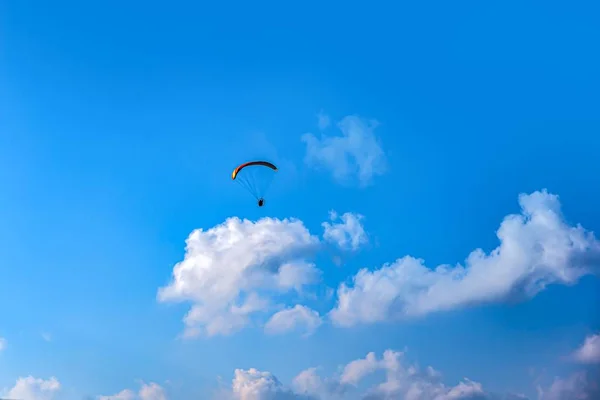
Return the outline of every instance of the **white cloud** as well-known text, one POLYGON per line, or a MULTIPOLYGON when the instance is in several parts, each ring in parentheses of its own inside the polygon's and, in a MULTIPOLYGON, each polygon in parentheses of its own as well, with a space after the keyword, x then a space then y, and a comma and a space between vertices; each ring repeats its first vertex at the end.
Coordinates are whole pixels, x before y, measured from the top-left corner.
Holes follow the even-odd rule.
POLYGON ((321 111, 322 112, 319 112, 317 116, 318 120, 318 127, 321 131, 329 127, 331 123, 330 117, 321 111))
POLYGON ((325 389, 325 385, 321 377, 317 373, 317 368, 310 368, 301 372, 293 379, 292 384, 292 388, 295 393, 310 395, 321 394, 325 389))
POLYGON ((347 365, 342 375, 341 380, 355 385, 367 376, 378 370, 385 371, 385 381, 369 390, 366 399, 417 399, 430 400, 472 399, 476 396, 482 397, 486 395, 481 384, 466 379, 453 387, 449 387, 442 383, 438 372, 429 367, 422 371, 415 365, 404 365, 404 353, 386 349, 381 360, 377 360, 374 353, 369 353, 365 359, 355 361, 347 365))
POLYGON ((292 289, 301 294, 303 287, 319 281, 321 275, 321 271, 317 269, 314 264, 301 261, 297 261, 295 262, 285 263, 280 266, 277 274, 273 276, 276 281, 274 285, 284 291, 292 289))
POLYGON ((595 334, 589 336, 585 338, 584 342, 580 348, 574 353, 574 357, 578 362, 586 364, 596 364, 600 363, 600 334, 595 334))
POLYGON ((42 339, 47 342, 51 342, 52 338, 51 334, 50 333, 42 332, 41 335, 42 339))
POLYGON ((236 369, 232 386, 233 398, 241 400, 292 400, 298 398, 290 390, 285 388, 274 375, 268 372, 263 372, 253 368, 248 370, 236 369))
POLYGON ((480 303, 506 300, 512 297, 531 298, 551 284, 556 283, 570 285, 576 283, 583 275, 596 273, 600 251, 600 244, 592 233, 579 226, 569 226, 561 216, 559 198, 545 191, 519 195, 521 215, 507 215, 496 232, 501 244, 487 255, 480 249, 474 250, 468 257, 464 266, 441 265, 434 269, 427 268, 421 259, 406 256, 375 271, 362 269, 354 276, 352 285, 341 284, 337 291, 338 301, 336 306, 330 313, 331 321, 342 326, 350 326, 360 323, 372 323, 405 316, 423 315, 431 312, 454 309, 480 303))
POLYGON ((303 399, 325 400, 334 399, 355 399, 359 398, 375 400, 381 399, 430 400, 449 400, 487 398, 487 394, 479 383, 466 379, 455 386, 450 387, 441 382, 440 376, 431 366, 422 371, 416 365, 406 365, 403 359, 403 353, 387 350, 381 359, 377 359, 374 353, 370 353, 363 359, 352 361, 345 366, 340 377, 324 379, 319 376, 316 368, 310 368, 299 373, 293 380, 289 388, 285 387, 272 373, 259 371, 255 369, 243 370, 236 370, 232 388, 234 398, 242 400, 303 399), (365 378, 378 371, 384 371, 385 380, 360 394, 361 390, 357 387, 365 378))
POLYGON ((339 382, 339 379, 335 378, 322 378, 317 372, 318 368, 309 368, 299 373, 292 381, 291 387, 293 392, 298 396, 303 396, 302 399, 321 400, 341 400, 348 399, 349 392, 345 386, 339 382))
POLYGON ((0 337, 0 352, 4 350, 6 348, 7 344, 7 340, 4 338, 0 337))
POLYGON ((229 335, 245 327, 250 321, 250 315, 260 311, 266 311, 269 306, 269 302, 255 293, 250 293, 244 301, 240 304, 231 304, 224 308, 213 307, 210 303, 192 305, 193 306, 183 319, 186 325, 185 337, 193 337, 201 333, 199 328, 202 327, 207 336, 222 335, 229 335))
POLYGON ((285 309, 278 312, 272 316, 265 326, 265 332, 269 334, 281 334, 303 327, 306 331, 305 336, 312 334, 322 323, 319 313, 303 305, 297 305, 292 308, 285 309))
POLYGON ((379 362, 376 358, 375 353, 371 352, 363 359, 359 359, 349 362, 344 368, 340 380, 341 384, 346 384, 357 385, 366 376, 371 374, 379 368, 379 362))
POLYGON ((148 383, 142 383, 139 391, 137 394, 133 391, 129 389, 125 389, 118 393, 114 395, 104 396, 97 396, 97 400, 167 400, 166 394, 163 388, 159 384, 152 382, 148 383))
POLYGON ((167 398, 164 389, 156 383, 152 382, 148 384, 143 384, 139 392, 139 396, 140 400, 166 400, 167 398))
POLYGON ((326 241, 334 243, 341 248, 346 249, 356 250, 361 246, 368 243, 368 238, 366 233, 362 224, 363 215, 347 212, 340 216, 334 211, 330 211, 330 217, 331 223, 327 222, 323 222, 322 225, 324 232, 323 237, 326 241), (335 222, 339 220, 342 222, 335 222))
POLYGON ((202 333, 209 335, 233 333, 247 325, 252 314, 267 310, 269 302, 262 294, 269 292, 283 292, 294 289, 299 291, 303 286, 317 281, 319 277, 318 269, 303 259, 320 243, 318 237, 311 235, 301 220, 264 218, 254 222, 237 218, 229 218, 224 223, 207 230, 198 229, 191 233, 187 240, 185 259, 174 266, 172 282, 158 291, 158 301, 189 301, 194 304, 184 320, 186 325, 185 335, 192 336, 202 333))
POLYGON ((538 387, 538 400, 595 400, 600 398, 600 388, 599 384, 600 380, 594 379, 590 380, 586 372, 578 371, 565 378, 556 378, 550 387, 546 391, 538 387))
POLYGON ((381 175, 387 170, 387 163, 385 154, 374 131, 378 124, 374 121, 366 121, 356 116, 347 116, 338 123, 342 136, 327 136, 323 135, 320 139, 310 133, 304 134, 301 139, 306 145, 306 163, 318 167, 323 167, 331 171, 335 179, 343 183, 347 183, 356 178, 360 186, 365 186, 371 183, 374 176, 381 175))
POLYGON ((10 389, 2 396, 11 399, 28 400, 51 400, 56 397, 61 388, 60 383, 54 376, 47 380, 36 378, 32 376, 22 377, 17 379, 15 386, 10 389))
POLYGON ((114 395, 104 396, 98 396, 97 399, 100 400, 134 400, 136 397, 136 393, 129 389, 126 389, 114 395))

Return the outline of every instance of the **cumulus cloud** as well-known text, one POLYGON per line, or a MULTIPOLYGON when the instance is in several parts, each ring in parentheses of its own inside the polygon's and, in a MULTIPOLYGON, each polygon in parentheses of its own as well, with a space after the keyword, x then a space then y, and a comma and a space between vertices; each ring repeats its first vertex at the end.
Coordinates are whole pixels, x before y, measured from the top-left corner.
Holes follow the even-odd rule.
POLYGON ((281 334, 289 332, 302 327, 305 331, 305 336, 312 334, 321 324, 321 318, 318 312, 302 305, 297 305, 292 308, 285 309, 275 313, 265 325, 265 332, 269 334, 281 334))
POLYGON ((272 373, 260 371, 251 367, 250 370, 236 369, 232 385, 233 398, 240 400, 300 400, 301 398, 288 389, 284 387, 278 379, 272 373))
POLYGON ((6 348, 7 344, 7 342, 5 338, 0 337, 0 352, 2 351, 6 348))
POLYGON ((585 364, 600 364, 600 334, 594 334, 586 337, 582 345, 574 354, 574 359, 579 362, 585 364))
POLYGON ((440 400, 484 398, 488 395, 484 391, 481 384, 467 379, 452 387, 446 386, 441 380, 441 375, 430 366, 422 371, 415 365, 407 364, 404 360, 404 353, 390 350, 386 350, 381 359, 377 360, 374 353, 369 353, 365 359, 356 361, 347 365, 341 379, 356 384, 366 376, 378 370, 385 371, 385 381, 370 389, 365 397, 372 400, 397 399, 409 399, 440 400))
POLYGON ((254 222, 233 217, 228 219, 224 223, 207 230, 198 229, 191 233, 186 242, 186 253, 183 260, 174 266, 172 280, 166 287, 159 288, 158 301, 189 301, 194 305, 184 319, 186 326, 185 335, 192 336, 202 333, 209 335, 230 334, 249 324, 251 314, 267 310, 269 302, 264 293, 274 294, 294 290, 300 290, 303 286, 317 282, 319 274, 314 265, 304 259, 319 243, 318 237, 312 235, 300 220, 264 218, 254 222))
POLYGON ((362 215, 349 212, 345 213, 340 216, 334 211, 330 211, 329 215, 331 222, 323 222, 322 226, 324 229, 323 237, 326 241, 331 242, 343 249, 357 250, 360 247, 368 242, 368 237, 364 229, 362 222, 364 218, 362 215))
POLYGON ((437 311, 454 309, 480 303, 502 301, 511 298, 531 298, 551 284, 573 285, 584 275, 597 273, 600 245, 593 234, 579 225, 570 226, 562 216, 558 197, 544 190, 518 196, 522 212, 518 215, 509 215, 504 218, 497 232, 500 245, 488 254, 478 248, 468 256, 464 265, 441 265, 433 269, 427 268, 422 260, 407 256, 373 271, 362 269, 353 278, 351 286, 343 282, 337 289, 337 305, 329 314, 333 322, 341 326, 350 326, 360 323, 372 323, 407 316, 422 315, 437 311))
POLYGON ((299 373, 293 380, 289 388, 285 387, 272 373, 259 371, 255 369, 243 370, 236 370, 232 388, 234 398, 242 400, 309 399, 319 400, 348 399, 355 399, 359 398, 375 400, 400 399, 439 400, 480 399, 488 398, 480 383, 466 379, 455 386, 447 386, 441 381, 439 373, 430 367, 421 371, 418 367, 405 362, 403 353, 387 350, 379 360, 374 353, 369 353, 364 359, 354 360, 345 366, 340 376, 326 379, 319 376, 316 368, 310 368, 299 373), (384 372, 384 381, 361 392, 358 386, 366 377, 378 371, 384 372))
POLYGON ((27 377, 21 377, 17 379, 15 386, 4 393, 7 393, 2 396, 11 399, 28 400, 51 400, 55 399, 61 388, 60 382, 54 377, 52 377, 46 380, 38 378, 34 378, 32 375, 27 377))
POLYGON ((306 144, 306 151, 305 162, 310 165, 324 168, 331 171, 335 179, 343 183, 348 183, 356 179, 361 187, 371 183, 373 177, 385 173, 387 166, 386 156, 374 132, 378 124, 374 121, 367 121, 355 116, 347 116, 337 124, 341 132, 341 136, 330 136, 322 135, 320 139, 311 133, 304 134, 301 139, 306 144))
POLYGON ((151 382, 149 383, 142 383, 142 384, 137 394, 133 391, 129 389, 122 390, 122 391, 114 395, 104 396, 98 396, 97 399, 100 400, 167 400, 167 397, 164 388, 157 383, 151 382))

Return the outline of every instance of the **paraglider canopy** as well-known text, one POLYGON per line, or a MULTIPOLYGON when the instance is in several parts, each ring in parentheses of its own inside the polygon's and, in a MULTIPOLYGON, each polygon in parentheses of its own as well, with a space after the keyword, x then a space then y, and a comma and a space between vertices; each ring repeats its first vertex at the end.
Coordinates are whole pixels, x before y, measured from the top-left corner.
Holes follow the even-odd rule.
POLYGON ((257 199, 259 208, 264 205, 264 196, 271 183, 275 173, 278 169, 275 165, 267 161, 258 160, 244 163, 235 168, 232 173, 232 180, 236 181, 247 190, 257 199))

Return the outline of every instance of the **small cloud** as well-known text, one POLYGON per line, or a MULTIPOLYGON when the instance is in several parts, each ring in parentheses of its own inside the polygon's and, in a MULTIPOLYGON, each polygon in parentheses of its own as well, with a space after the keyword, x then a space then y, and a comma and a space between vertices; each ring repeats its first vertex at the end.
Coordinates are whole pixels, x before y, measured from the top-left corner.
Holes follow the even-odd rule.
POLYGON ((357 250, 360 246, 368 243, 368 238, 366 233, 362 224, 363 215, 347 212, 340 216, 334 211, 330 211, 330 217, 331 223, 327 222, 323 222, 322 224, 324 231, 323 237, 326 241, 331 242, 343 249, 357 250), (340 222, 335 222, 339 220, 340 222))
POLYGON ((278 312, 271 317, 265 326, 265 332, 268 334, 283 334, 294 330, 300 327, 304 327, 306 332, 305 332, 304 336, 309 336, 321 325, 322 321, 318 312, 302 305, 298 305, 278 312))
POLYGON ((133 391, 129 389, 125 389, 120 392, 113 395, 103 396, 98 396, 97 399, 100 400, 167 400, 167 397, 164 388, 157 383, 151 382, 147 384, 142 382, 140 390, 137 394, 133 391))
POLYGON ((582 345, 573 355, 575 360, 583 364, 596 364, 600 363, 600 334, 595 334, 586 337, 582 345))
POLYGON ((118 393, 113 395, 105 396, 99 396, 98 395, 97 400, 133 400, 136 398, 136 394, 132 391, 128 389, 125 389, 118 393))
POLYGON ((45 333, 45 332, 41 334, 42 339, 47 342, 51 342, 52 341, 52 337, 50 333, 45 333))
POLYGON ((247 369, 249 370, 237 369, 234 372, 234 378, 232 384, 232 393, 236 399, 247 400, 280 399, 279 398, 292 400, 297 398, 290 390, 285 388, 282 384, 274 375, 269 372, 260 371, 254 368, 247 369))
POLYGON ((359 186, 364 187, 370 184, 373 178, 386 172, 387 168, 387 162, 385 154, 374 131, 378 124, 376 121, 367 121, 355 116, 347 116, 337 124, 342 134, 338 136, 330 136, 322 135, 320 139, 311 133, 304 134, 301 139, 306 144, 306 152, 305 161, 308 165, 329 170, 333 175, 334 179, 341 183, 346 184, 356 180, 359 186))
POLYGON ((327 287, 325 291, 325 298, 326 300, 330 300, 335 294, 335 289, 331 288, 332 287, 327 287))
POLYGON ((329 127, 331 123, 330 119, 331 118, 327 115, 322 111, 321 110, 317 116, 318 120, 318 129, 323 130, 329 127))
POLYGON ((0 338, 0 351, 2 351, 6 348, 7 344, 7 343, 6 339, 5 339, 1 337, 0 338))

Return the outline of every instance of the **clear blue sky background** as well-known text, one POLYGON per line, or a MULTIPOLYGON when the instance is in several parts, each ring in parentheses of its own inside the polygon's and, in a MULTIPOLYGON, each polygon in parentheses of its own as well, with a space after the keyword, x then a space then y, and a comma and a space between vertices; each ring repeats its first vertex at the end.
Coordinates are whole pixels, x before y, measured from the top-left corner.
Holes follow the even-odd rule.
POLYGON ((323 261, 326 284, 333 287, 365 265, 374 268, 406 254, 424 258, 428 265, 460 262, 477 246, 487 251, 498 245, 495 232, 504 215, 518 212, 517 194, 546 188, 560 196, 568 221, 600 232, 600 74, 598 6, 590 2, 473 1, 377 2, 232 2, 195 5, 191 2, 21 1, 0 2, 0 334, 10 344, 0 355, 0 387, 11 387, 18 376, 57 376, 71 396, 111 394, 135 385, 135 379, 171 381, 172 391, 184 397, 214 388, 217 375, 229 382, 235 368, 262 368, 287 381, 302 369, 321 364, 329 371, 370 351, 408 347, 411 358, 440 370, 449 383, 468 377, 495 391, 534 394, 528 370, 546 368, 551 374, 562 372, 559 358, 580 344, 585 335, 600 328, 595 293, 600 290, 597 280, 587 277, 574 287, 553 286, 526 303, 483 306, 395 324, 342 329, 325 325, 309 340, 293 335, 268 337, 252 327, 232 336, 178 341, 186 306, 157 304, 156 290, 168 282, 174 264, 182 259, 186 237, 194 228, 209 228, 231 217, 298 217, 317 234, 330 209, 365 214, 365 227, 377 240, 377 246, 359 253, 342 270, 323 261), (306 168, 301 134, 317 131, 317 113, 322 110, 335 121, 351 113, 381 121, 376 131, 389 160, 388 172, 366 189, 336 185, 327 173, 306 168), (229 179, 233 164, 255 156, 276 158, 285 164, 267 208, 261 209, 229 179), (49 343, 41 338, 43 331, 53 335, 49 343))

